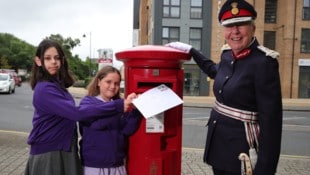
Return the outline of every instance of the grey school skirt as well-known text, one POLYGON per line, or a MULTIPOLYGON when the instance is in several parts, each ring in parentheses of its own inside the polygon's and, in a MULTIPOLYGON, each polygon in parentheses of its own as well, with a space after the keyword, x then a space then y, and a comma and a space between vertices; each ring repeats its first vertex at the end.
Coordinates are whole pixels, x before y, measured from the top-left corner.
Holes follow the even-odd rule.
POLYGON ((71 145, 71 152, 59 151, 54 151, 41 154, 37 155, 30 155, 26 166, 25 175, 83 175, 83 170, 78 153, 77 143, 77 139, 75 138, 74 138, 71 145))

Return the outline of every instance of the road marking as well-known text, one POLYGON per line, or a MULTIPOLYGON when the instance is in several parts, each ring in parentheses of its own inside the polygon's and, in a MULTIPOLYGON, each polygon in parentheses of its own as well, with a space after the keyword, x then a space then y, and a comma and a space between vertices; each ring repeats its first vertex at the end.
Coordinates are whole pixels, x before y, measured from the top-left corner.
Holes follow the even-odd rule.
POLYGON ((189 150, 198 151, 202 151, 203 153, 204 149, 198 148, 184 147, 182 147, 182 149, 189 150))
POLYGON ((310 132, 310 126, 304 125, 299 125, 287 124, 283 124, 283 130, 298 131, 310 132))
POLYGON ((291 116, 287 117, 283 117, 283 120, 297 120, 306 119, 306 117, 298 117, 294 116, 291 116))
POLYGON ((288 155, 282 154, 279 156, 289 158, 303 159, 310 159, 310 156, 306 156, 292 155, 288 155))
POLYGON ((183 120, 207 120, 210 118, 208 117, 193 117, 189 118, 183 118, 183 120))
MULTIPOLYGON (((310 159, 310 156, 306 156, 292 155, 280 154, 280 157, 288 158, 301 159, 310 159)), ((204 152, 204 149, 198 148, 184 147, 182 147, 183 150, 194 151, 200 152, 204 152)))
MULTIPOLYGON (((210 118, 208 117, 204 117, 206 116, 202 117, 186 117, 185 119, 185 117, 182 119, 187 120, 206 120, 210 118)), ((283 120, 297 120, 306 119, 306 117, 296 117, 292 116, 294 117, 283 117, 283 120)))
POLYGON ((29 133, 27 132, 16 131, 8 130, 0 130, 0 132, 7 133, 17 134, 24 135, 29 135, 29 133))

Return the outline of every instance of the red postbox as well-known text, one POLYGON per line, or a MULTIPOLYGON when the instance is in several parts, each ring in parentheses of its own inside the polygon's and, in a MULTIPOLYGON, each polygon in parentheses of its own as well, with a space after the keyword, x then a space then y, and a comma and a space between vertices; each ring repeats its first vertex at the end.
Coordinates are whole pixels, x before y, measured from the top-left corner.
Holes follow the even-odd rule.
MULTIPOLYGON (((181 175, 182 133, 182 105, 179 105, 164 112, 148 119, 143 118, 141 125, 135 134, 129 138, 129 157, 127 163, 128 175, 181 175)), ((144 45, 135 47, 122 51, 116 53, 116 58, 124 63, 125 89, 125 95, 129 94, 133 92, 138 93, 142 93, 151 88, 164 84, 172 89, 181 99, 183 95, 183 82, 184 82, 182 65, 185 60, 190 60, 190 55, 172 48, 162 46, 144 45)))

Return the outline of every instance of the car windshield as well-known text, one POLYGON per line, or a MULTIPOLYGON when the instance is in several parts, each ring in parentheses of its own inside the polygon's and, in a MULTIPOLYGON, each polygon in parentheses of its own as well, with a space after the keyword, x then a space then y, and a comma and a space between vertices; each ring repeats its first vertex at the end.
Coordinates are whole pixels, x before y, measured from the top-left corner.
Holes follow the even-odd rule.
POLYGON ((8 75, 6 74, 0 74, 0 81, 3 81, 8 79, 8 75))

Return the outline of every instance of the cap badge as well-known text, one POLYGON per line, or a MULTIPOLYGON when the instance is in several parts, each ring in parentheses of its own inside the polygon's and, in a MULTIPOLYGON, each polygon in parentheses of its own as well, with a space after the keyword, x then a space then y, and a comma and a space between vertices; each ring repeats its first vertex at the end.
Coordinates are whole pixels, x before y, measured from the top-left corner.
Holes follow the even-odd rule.
POLYGON ((237 8, 238 4, 237 2, 234 2, 232 3, 231 4, 232 7, 231 12, 232 15, 237 15, 239 13, 239 9, 237 8))

